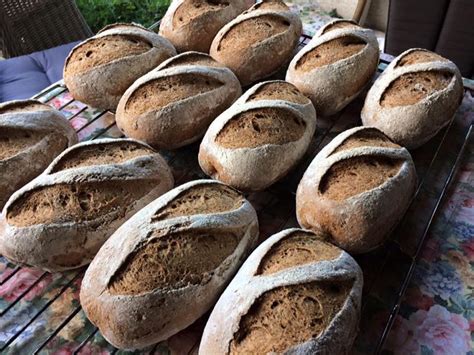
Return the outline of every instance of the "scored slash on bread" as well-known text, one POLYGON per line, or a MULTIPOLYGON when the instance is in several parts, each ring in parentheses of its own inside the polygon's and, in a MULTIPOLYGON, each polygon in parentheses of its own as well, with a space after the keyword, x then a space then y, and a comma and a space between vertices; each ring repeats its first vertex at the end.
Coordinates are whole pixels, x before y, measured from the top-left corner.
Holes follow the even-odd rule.
POLYGON ((159 34, 168 39, 174 45, 178 52, 193 51, 208 53, 213 39, 219 30, 226 24, 249 7, 246 0, 177 0, 172 1, 161 21, 160 25, 159 34))
POLYGON ((326 116, 334 114, 340 111, 356 97, 370 81, 376 72, 379 59, 379 46, 375 35, 372 30, 360 27, 356 23, 346 20, 335 20, 322 27, 308 44, 291 60, 285 79, 296 86, 300 91, 311 99, 319 115, 326 116))
POLYGON ((241 94, 241 89, 239 81, 232 71, 203 53, 195 52, 186 52, 163 62, 159 67, 137 80, 125 93, 121 99, 117 109, 116 117, 117 125, 127 136, 142 140, 153 146, 166 149, 174 149, 191 143, 202 137, 211 121, 233 103, 241 94))
POLYGON ((322 149, 310 164, 298 186, 296 200, 297 217, 300 225, 305 228, 326 233, 332 242, 351 253, 361 253, 370 251, 383 243, 408 208, 416 188, 417 180, 415 167, 410 154, 406 149, 394 143, 378 129, 371 127, 357 127, 341 133, 322 149))
POLYGON ((268 81, 253 86, 228 109, 213 121, 205 135, 199 150, 199 163, 204 172, 210 176, 243 191, 250 191, 261 190, 269 186, 288 173, 297 163, 305 153, 310 143, 316 128, 316 112, 309 99, 300 93, 293 85, 283 81, 268 81))
POLYGON ((437 54, 424 49, 414 48, 404 52, 394 59, 375 82, 367 94, 361 116, 364 125, 377 127, 397 143, 409 149, 417 148, 428 141, 450 122, 462 100, 463 94, 463 87, 461 75, 455 64, 437 54))
POLYGON ((68 149, 58 156, 42 174, 13 194, 5 206, 0 221, 0 253, 15 263, 38 267, 48 271, 60 271, 79 267, 90 262, 102 244, 120 225, 142 207, 173 187, 173 177, 165 160, 150 147, 138 141, 127 139, 102 139, 78 144, 68 149))
POLYGON ((268 238, 250 255, 219 299, 211 314, 204 330, 198 354, 268 354, 273 353, 310 354, 344 354, 349 352, 357 332, 360 313, 363 278, 361 269, 350 255, 337 247, 323 240, 320 235, 299 229, 287 229, 268 238))
POLYGON ((82 42, 73 48, 66 60, 63 73, 64 82, 74 98, 96 108, 115 110, 120 98, 127 88, 138 78, 153 69, 163 61, 175 55, 176 51, 170 42, 166 39, 140 25, 119 23, 107 26, 92 37, 82 42))
POLYGON ((68 147, 77 142, 77 134, 62 113, 50 106, 34 100, 9 101, 0 105, 0 210, 2 209, 10 196, 18 189, 43 172, 56 156, 68 147))
POLYGON ((196 180, 174 189, 148 205, 123 224, 103 246, 89 267, 83 279, 80 296, 81 304, 89 319, 96 325, 107 340, 119 348, 134 349, 144 347, 166 339, 190 325, 210 309, 223 289, 255 244, 258 237, 258 222, 256 212, 249 202, 236 190, 213 180, 196 180))
POLYGON ((289 61, 295 50, 302 32, 302 23, 298 16, 291 11, 281 0, 270 0, 256 4, 223 27, 213 40, 210 50, 210 55, 215 59, 230 68, 237 76, 244 87, 256 81, 270 76, 278 71, 283 65, 289 61))

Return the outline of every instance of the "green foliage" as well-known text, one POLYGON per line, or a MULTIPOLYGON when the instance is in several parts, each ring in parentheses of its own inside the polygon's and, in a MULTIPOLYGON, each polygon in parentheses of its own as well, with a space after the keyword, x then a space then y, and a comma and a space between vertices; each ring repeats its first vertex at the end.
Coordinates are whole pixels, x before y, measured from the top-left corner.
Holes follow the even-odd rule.
POLYGON ((77 5, 93 32, 96 32, 108 24, 119 22, 134 22, 139 23, 147 27, 151 25, 162 17, 168 6, 171 0, 76 0, 77 5))

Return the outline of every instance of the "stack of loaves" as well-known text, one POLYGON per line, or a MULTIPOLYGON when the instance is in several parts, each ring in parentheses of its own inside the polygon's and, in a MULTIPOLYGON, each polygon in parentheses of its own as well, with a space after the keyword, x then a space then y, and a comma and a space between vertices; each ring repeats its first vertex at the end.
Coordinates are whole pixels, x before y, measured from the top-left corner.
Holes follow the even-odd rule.
POLYGON ((249 7, 246 0, 173 0, 163 20, 158 34, 135 24, 114 24, 72 49, 64 68, 64 81, 73 97, 93 106, 116 111, 117 126, 128 138, 78 143, 74 131, 58 111, 33 100, 0 105, 0 208, 0 253, 13 262, 58 272, 90 264, 83 279, 80 297, 85 313, 112 345, 125 349, 139 349, 171 337, 210 311, 199 349, 199 354, 349 353, 357 333, 363 282, 362 271, 350 254, 366 253, 384 243, 409 206, 417 186, 416 168, 408 150, 424 144, 451 120, 462 98, 462 80, 454 63, 425 49, 411 49, 395 59, 368 91, 361 114, 363 125, 341 132, 315 156, 305 157, 321 118, 338 113, 370 85, 378 66, 379 48, 373 32, 347 20, 337 20, 325 25, 301 51, 295 54, 302 28, 300 19, 281 0, 266 0, 249 7), (302 229, 288 229, 275 234, 259 245, 259 225, 256 211, 242 193, 264 190, 287 175, 301 160, 311 161, 296 190, 296 217, 302 229), (170 167, 155 149, 176 149, 201 140, 197 156, 203 172, 215 180, 195 180, 173 189, 174 180, 170 167), (286 80, 264 80, 287 69, 286 80), (10 171, 22 172, 19 180, 10 171))

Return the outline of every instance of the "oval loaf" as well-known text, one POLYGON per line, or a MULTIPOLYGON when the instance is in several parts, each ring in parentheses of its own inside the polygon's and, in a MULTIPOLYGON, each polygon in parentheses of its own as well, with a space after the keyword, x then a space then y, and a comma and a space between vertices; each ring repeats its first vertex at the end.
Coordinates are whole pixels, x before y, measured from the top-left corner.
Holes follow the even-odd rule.
POLYGON ((38 267, 50 271, 58 271, 80 267, 90 262, 102 244, 122 223, 151 201, 172 188, 173 178, 168 165, 160 155, 148 146, 138 141, 126 139, 103 139, 78 144, 66 150, 39 176, 12 195, 5 207, 0 222, 0 253, 15 263, 38 267))
POLYGON ((287 71, 286 80, 295 85, 300 91, 311 99, 319 115, 325 116, 335 114, 341 110, 357 96, 372 78, 376 71, 379 58, 379 48, 377 40, 373 31, 359 26, 351 21, 343 20, 335 20, 322 27, 317 34, 292 60, 287 71))
POLYGON ((171 3, 160 24, 159 34, 171 41, 171 42, 179 52, 192 51, 196 51, 208 53, 213 39, 219 30, 226 24, 248 8, 247 0, 176 0, 171 3))
POLYGON ((138 79, 125 93, 119 103, 116 116, 117 125, 127 136, 142 140, 153 146, 166 149, 174 149, 188 144, 200 138, 205 132, 209 124, 241 95, 241 89, 238 79, 231 71, 205 54, 196 52, 186 52, 164 62, 155 70, 138 79))
POLYGON ((416 189, 416 171, 411 156, 407 150, 394 143, 376 128, 366 127, 356 127, 338 135, 318 153, 308 168, 298 186, 296 200, 297 217, 300 225, 304 228, 316 231, 322 231, 330 236, 335 244, 352 253, 360 253, 370 251, 382 243, 404 214, 416 189))
POLYGON ((218 117, 210 126, 201 144, 199 154, 199 163, 204 172, 210 176, 243 191, 251 191, 264 189, 285 175, 292 169, 306 152, 316 128, 316 113, 310 100, 300 93, 293 85, 283 81, 268 81, 256 85, 250 89, 232 106, 218 117))
POLYGON ((62 114, 52 107, 35 100, 23 100, 19 101, 12 101, 0 104, 0 210, 2 209, 10 196, 18 189, 43 172, 53 159, 69 146, 77 143, 77 136, 73 128, 62 114))
POLYGON ((75 99, 97 108, 115 110, 120 98, 128 87, 138 78, 153 69, 162 62, 170 57, 176 55, 175 49, 168 40, 151 31, 139 25, 133 24, 114 24, 106 27, 94 36, 86 40, 73 48, 66 60, 63 75, 65 84, 75 99))
POLYGON ((349 353, 357 333, 360 314, 363 279, 362 272, 355 260, 347 253, 311 232, 298 229, 287 229, 272 236, 264 242, 249 256, 216 304, 206 325, 200 345, 199 354, 345 354, 349 353))
POLYGON ((211 56, 231 69, 237 76, 244 87, 256 81, 272 75, 291 59, 302 32, 302 23, 298 16, 290 11, 288 7, 281 0, 270 0, 256 4, 223 27, 213 40, 210 51, 211 56))
POLYGON ((438 133, 440 129, 447 125, 455 113, 462 100, 463 94, 463 85, 461 75, 455 64, 435 53, 422 49, 415 48, 405 51, 392 61, 368 92, 361 115, 364 125, 377 127, 393 140, 399 144, 409 149, 413 149, 422 145, 438 133))
POLYGON ((225 286, 253 247, 258 237, 258 224, 256 212, 248 201, 237 191, 220 183, 210 180, 196 180, 178 187, 151 203, 123 225, 102 247, 88 269, 83 280, 80 294, 81 304, 88 317, 100 330, 103 336, 116 347, 129 349, 142 348, 168 338, 191 324, 209 310, 225 286))

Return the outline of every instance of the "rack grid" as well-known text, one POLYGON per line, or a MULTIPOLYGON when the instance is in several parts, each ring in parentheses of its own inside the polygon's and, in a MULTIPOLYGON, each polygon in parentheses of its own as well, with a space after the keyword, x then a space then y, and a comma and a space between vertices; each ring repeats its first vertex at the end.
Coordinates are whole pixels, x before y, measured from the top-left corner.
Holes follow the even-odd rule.
MULTIPOLYGON (((451 182, 456 173, 467 145, 472 137, 472 121, 463 120, 458 113, 450 124, 426 145, 412 153, 419 177, 419 185, 410 207, 388 242, 382 247, 370 253, 356 257, 364 272, 365 281, 360 335, 356 341, 355 350, 362 344, 374 353, 380 353, 397 313, 424 241, 451 182), (387 316, 376 330, 370 319, 373 300, 383 301, 387 308, 387 316), (366 339, 367 335, 375 333, 377 338, 366 339), (368 348, 367 340, 373 343, 368 348)), ((96 327, 87 321, 79 304, 78 295, 74 290, 79 287, 85 268, 70 272, 52 275, 46 272, 34 272, 35 279, 28 282, 20 292, 0 305, 0 352, 51 353, 65 346, 72 354, 91 353, 85 349, 91 342, 95 344, 94 350, 112 354, 128 352, 118 350, 105 341, 96 327), (37 322, 52 322, 51 319, 43 319, 47 310, 55 306, 60 298, 70 298, 70 306, 53 322, 55 326, 47 332, 41 326, 29 334, 30 328, 37 322), (70 344, 57 344, 58 335, 79 319, 83 319, 84 323, 79 333, 72 335, 70 344), (50 280, 43 292, 49 297, 29 297, 30 291, 46 280, 50 280)), ((360 123, 359 115, 363 102, 364 94, 360 96, 339 113, 329 118, 318 118, 317 131, 306 154, 300 163, 288 176, 265 191, 251 194, 247 196, 257 210, 261 227, 261 240, 284 228, 297 226, 294 204, 296 187, 303 173, 317 152, 339 133, 360 123)), ((33 97, 62 111, 75 127, 81 140, 90 140, 100 138, 118 138, 124 136, 115 126, 113 112, 95 110, 73 99, 62 81, 58 82, 33 97)), ((193 179, 205 177, 197 163, 198 143, 177 150, 162 152, 173 170, 176 186, 193 179)), ((4 258, 0 256, 0 287, 5 287, 26 268, 8 263, 4 258)), ((194 329, 186 335, 187 342, 192 332, 194 339, 184 353, 196 353, 199 342, 199 333, 205 322, 205 316, 190 327, 194 329)), ((140 353, 167 354, 172 350, 168 341, 145 349, 140 353)), ((390 56, 383 55, 377 72, 381 73, 391 60, 390 56)), ((299 49, 306 45, 312 37, 305 35, 300 38, 299 49)), ((465 85, 465 93, 472 96, 472 86, 465 85)), ((282 78, 282 72, 275 77, 282 78)))

